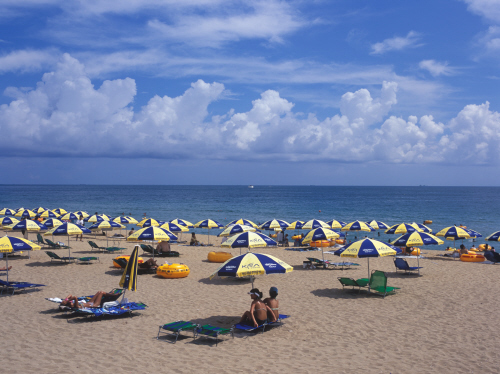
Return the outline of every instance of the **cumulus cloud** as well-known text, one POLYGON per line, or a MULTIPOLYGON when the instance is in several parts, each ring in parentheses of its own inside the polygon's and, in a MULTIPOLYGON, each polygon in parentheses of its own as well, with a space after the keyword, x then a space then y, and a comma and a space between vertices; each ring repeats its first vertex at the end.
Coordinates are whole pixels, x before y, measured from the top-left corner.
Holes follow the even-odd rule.
POLYGON ((496 0, 463 0, 468 6, 468 10, 485 18, 491 21, 495 22, 500 23, 500 3, 496 0))
POLYGON ((430 59, 432 60, 424 60, 419 63, 419 65, 420 69, 427 70, 431 75, 436 77, 437 76, 441 75, 450 76, 455 74, 456 73, 455 69, 449 66, 448 62, 440 62, 430 59))
POLYGON ((376 43, 371 45, 371 54, 383 54, 390 51, 397 50, 402 50, 408 48, 414 48, 422 46, 424 44, 418 43, 420 40, 420 34, 414 31, 410 31, 406 37, 396 37, 385 39, 384 41, 376 43))
POLYGON ((402 117, 391 115, 391 111, 397 104, 398 85, 394 82, 383 82, 379 93, 364 89, 345 93, 340 99, 340 112, 321 120, 313 113, 305 114, 294 111, 294 104, 274 90, 267 90, 252 102, 251 109, 243 113, 232 110, 219 114, 211 114, 210 105, 224 98, 225 86, 220 83, 194 82, 183 94, 176 97, 154 96, 142 108, 133 108, 136 89, 135 81, 130 78, 106 80, 98 88, 93 85, 83 64, 66 53, 55 66, 54 70, 45 74, 35 88, 27 91, 13 88, 16 93, 15 100, 0 106, 0 145, 7 156, 145 157, 156 158, 183 158, 308 161, 368 162, 379 161, 394 163, 444 163, 499 164, 500 114, 490 110, 489 103, 467 106, 446 124, 435 120, 431 115, 402 117))
POLYGON ((17 50, 0 56, 0 73, 11 72, 19 72, 23 73, 26 72, 37 71, 53 64, 57 61, 57 52, 52 50, 48 51, 38 50, 17 50))

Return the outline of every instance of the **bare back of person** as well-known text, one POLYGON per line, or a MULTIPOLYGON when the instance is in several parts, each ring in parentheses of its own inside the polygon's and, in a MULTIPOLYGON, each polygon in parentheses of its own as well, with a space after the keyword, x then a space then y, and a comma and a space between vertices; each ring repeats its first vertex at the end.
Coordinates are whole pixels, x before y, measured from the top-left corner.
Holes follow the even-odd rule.
POLYGON ((254 309, 253 313, 256 320, 263 321, 267 320, 267 310, 266 306, 263 301, 259 300, 255 300, 253 303, 254 309))
MULTIPOLYGON (((271 310, 277 320, 279 317, 279 302, 277 299, 273 298, 266 298, 265 300, 264 298, 264 302, 271 310)), ((268 318, 272 318, 271 313, 268 312, 268 318)))

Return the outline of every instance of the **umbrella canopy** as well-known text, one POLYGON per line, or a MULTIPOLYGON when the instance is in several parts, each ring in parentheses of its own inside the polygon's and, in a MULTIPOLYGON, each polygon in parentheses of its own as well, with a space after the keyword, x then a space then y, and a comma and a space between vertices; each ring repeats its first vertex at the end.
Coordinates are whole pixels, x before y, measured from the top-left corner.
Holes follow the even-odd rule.
POLYGON ((214 220, 208 219, 200 221, 193 226, 196 228, 203 228, 207 229, 218 228, 223 228, 225 227, 218 222, 214 220))
POLYGON ((286 221, 277 219, 273 219, 265 222, 258 228, 265 230, 281 229, 285 229, 291 225, 286 221))
POLYGON ((108 219, 102 215, 93 215, 84 219, 85 222, 89 222, 93 223, 98 222, 110 220, 108 219))
POLYGON ((469 234, 471 238, 479 238, 483 236, 478 232, 474 230, 470 229, 465 229, 469 234))
POLYGON ((187 227, 174 224, 175 223, 164 223, 160 226, 159 227, 167 230, 171 232, 188 232, 189 230, 187 227))
POLYGON ((63 224, 63 222, 55 218, 50 218, 46 220, 43 223, 46 227, 51 228, 57 227, 63 224))
POLYGON ((428 233, 432 233, 432 229, 427 226, 426 225, 414 222, 410 224, 413 225, 411 226, 417 227, 423 232, 428 233))
POLYGON ((251 221, 246 219, 241 218, 237 220, 235 220, 231 222, 225 226, 226 228, 233 225, 244 225, 249 226, 254 228, 258 228, 258 225, 251 221))
POLYGON ((436 233, 435 236, 443 237, 447 240, 452 240, 454 241, 458 239, 468 239, 471 237, 469 233, 464 229, 459 227, 454 226, 450 226, 443 229, 436 233))
POLYGON ((161 241, 177 240, 177 236, 167 230, 153 226, 149 226, 151 227, 146 227, 138 230, 128 237, 126 241, 135 241, 148 240, 152 241, 163 240, 161 241))
POLYGON ((84 233, 88 234, 92 232, 90 230, 84 227, 73 223, 65 222, 63 224, 53 228, 49 231, 44 234, 44 236, 53 235, 68 235, 68 247, 69 257, 71 257, 69 242, 69 235, 81 235, 84 233))
POLYGON ((188 228, 194 228, 194 224, 186 220, 180 219, 177 218, 170 221, 170 223, 173 223, 180 226, 184 226, 188 228))
POLYGON ((37 214, 39 215, 48 209, 41 207, 39 207, 32 210, 32 211, 37 214))
MULTIPOLYGON (((40 250, 40 246, 30 241, 23 238, 7 236, 3 236, 5 237, 0 238, 0 253, 9 253, 17 251, 40 250)), ((6 256, 7 281, 8 283, 8 256, 6 256)))
POLYGON ((33 218, 37 216, 37 214, 32 211, 28 209, 20 209, 20 210, 16 212, 15 216, 18 217, 29 218, 29 219, 33 218))
POLYGON ((383 222, 374 220, 371 221, 367 222, 366 222, 369 226, 376 230, 384 230, 389 229, 389 226, 383 222))
POLYGON ((112 221, 116 223, 123 224, 131 224, 138 223, 135 219, 133 220, 132 221, 131 217, 121 216, 117 216, 119 217, 115 217, 112 221), (136 222, 133 222, 134 221, 136 222))
POLYGON ((397 224, 392 226, 384 232, 387 234, 402 234, 409 233, 417 231, 422 231, 418 227, 411 224, 405 223, 400 223, 402 224, 397 224))
POLYGON ((343 228, 342 226, 341 231, 361 231, 370 232, 375 231, 373 228, 364 222, 360 221, 356 221, 346 224, 343 228))
POLYGON ((500 230, 489 235, 485 240, 488 241, 500 241, 500 230))
POLYGON ((241 252, 241 248, 251 248, 273 246, 277 246, 277 242, 265 235, 261 233, 253 232, 245 232, 238 234, 231 237, 228 240, 221 244, 221 248, 240 248, 240 254, 241 252))
POLYGON ((145 219, 136 224, 136 226, 145 227, 152 227, 150 226, 158 227, 160 226, 160 222, 154 219, 150 218, 149 219, 145 219))
POLYGON ((40 217, 45 218, 58 218, 59 216, 60 215, 50 210, 47 210, 40 214, 40 217))
POLYGON ((15 231, 20 231, 24 230, 29 231, 35 231, 48 230, 48 228, 43 224, 39 222, 27 219, 18 222, 8 227, 8 229, 15 231))
POLYGON ((297 220, 291 223, 290 224, 286 229, 287 230, 298 230, 302 229, 302 225, 306 222, 297 220))
POLYGON ((336 229, 340 229, 346 225, 348 223, 341 221, 335 220, 332 220, 327 222, 327 224, 331 227, 329 228, 336 229))
POLYGON ((83 211, 76 211, 75 213, 78 217, 83 216, 81 217, 85 218, 89 217, 89 214, 87 212, 83 211))
POLYGON ((126 290, 136 291, 137 287, 137 280, 138 258, 138 246, 135 246, 134 250, 128 260, 127 265, 124 271, 120 281, 119 286, 126 290))
POLYGON ((12 216, 7 216, 0 219, 0 225, 3 226, 15 225, 16 224, 20 221, 12 216))
POLYGON ((340 237, 340 233, 337 232, 333 230, 326 228, 319 228, 309 231, 302 241, 303 244, 308 244, 313 241, 322 240, 328 240, 335 239, 340 237))
POLYGON ((392 244, 394 246, 404 246, 408 247, 428 245, 440 245, 445 242, 433 235, 428 233, 415 231, 411 233, 407 233, 400 237, 395 240, 392 244))
POLYGON ((60 208, 55 208, 57 209, 53 209, 53 212, 59 215, 63 215, 67 213, 68 212, 64 209, 60 208))
POLYGON ((5 208, 1 210, 0 211, 0 215, 9 216, 14 216, 16 212, 14 209, 5 208))
POLYGON ((392 255, 396 255, 399 251, 397 248, 391 245, 374 239, 370 239, 366 238, 347 245, 334 252, 335 254, 342 257, 359 258, 368 258, 368 278, 370 278, 369 261, 369 257, 382 257, 392 255))
POLYGON ((313 219, 308 221, 303 224, 302 229, 307 230, 312 230, 318 228, 330 228, 332 227, 325 222, 320 220, 313 219))
POLYGON ((128 219, 129 219, 131 224, 135 224, 139 222, 133 217, 129 216, 124 216, 128 219))
POLYGON ((118 223, 111 221, 102 221, 94 223, 91 227, 90 225, 89 230, 105 230, 122 229, 125 227, 124 226, 118 223))
POLYGON ((79 220, 79 216, 75 213, 69 212, 59 217, 59 220, 79 220))
POLYGON ((280 273, 287 273, 293 271, 293 267, 287 264, 281 260, 273 256, 265 254, 253 253, 252 252, 234 257, 223 264, 209 277, 211 279, 217 276, 222 277, 226 276, 235 277, 245 277, 252 276, 252 288, 253 286, 253 277, 257 275, 280 273))
POLYGON ((235 235, 244 232, 254 232, 257 230, 254 227, 245 225, 236 224, 228 227, 221 232, 218 236, 219 237, 226 237, 235 235))

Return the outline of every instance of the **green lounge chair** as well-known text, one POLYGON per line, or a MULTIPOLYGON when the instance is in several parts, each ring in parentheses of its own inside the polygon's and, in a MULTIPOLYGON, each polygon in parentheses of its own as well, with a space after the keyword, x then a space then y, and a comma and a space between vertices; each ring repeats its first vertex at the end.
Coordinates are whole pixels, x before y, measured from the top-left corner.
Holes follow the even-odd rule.
POLYGON ((193 331, 193 338, 197 337, 196 336, 196 330, 198 325, 194 323, 185 321, 177 321, 170 323, 159 326, 159 329, 157 337, 158 340, 162 332, 168 335, 175 335, 175 340, 171 343, 175 344, 181 332, 186 331, 193 331))
POLYGON ((39 233, 37 233, 37 244, 42 244, 40 245, 46 246, 47 244, 44 240, 41 234, 39 233))
POLYGON ((388 293, 393 293, 397 289, 401 289, 398 287, 391 287, 387 286, 387 277, 385 273, 381 271, 377 270, 373 270, 370 278, 369 285, 369 289, 375 291, 380 294, 381 294, 385 297, 388 293))
POLYGON ((121 252, 126 248, 114 247, 102 247, 98 246, 95 242, 91 241, 88 241, 92 249, 92 251, 95 249, 105 253, 112 253, 121 252))
POLYGON ((234 340, 234 328, 224 328, 216 327, 208 324, 206 325, 198 325, 196 329, 196 335, 198 336, 202 335, 206 337, 213 338, 215 338, 216 342, 216 346, 218 345, 219 337, 219 336, 231 334, 234 340))
POLYGON ((48 239, 45 239, 46 243, 47 244, 48 244, 50 248, 55 249, 66 249, 70 248, 69 246, 57 244, 52 241, 48 239))
POLYGON ((56 261, 65 262, 69 262, 78 260, 78 258, 74 257, 61 257, 56 254, 56 253, 49 251, 44 252, 50 257, 51 261, 51 262, 55 260, 56 261))
POLYGON ((156 257, 178 257, 180 256, 179 252, 175 251, 164 252, 160 253, 161 252, 156 251, 156 249, 149 245, 141 244, 140 245, 144 252, 146 252, 152 254, 156 257))
POLYGON ((338 277, 339 282, 342 284, 344 290, 345 286, 350 286, 354 287, 352 289, 355 287, 358 287, 358 291, 360 291, 361 287, 367 287, 369 283, 370 280, 367 278, 361 278, 357 280, 347 277, 338 277))
MULTIPOLYGON (((146 267, 142 267, 143 264, 139 263, 138 265, 137 272, 139 274, 156 274, 156 268, 146 267)), ((116 258, 112 260, 114 261, 113 262, 120 266, 121 269, 125 269, 127 265, 128 261, 126 259, 122 258, 116 258)))

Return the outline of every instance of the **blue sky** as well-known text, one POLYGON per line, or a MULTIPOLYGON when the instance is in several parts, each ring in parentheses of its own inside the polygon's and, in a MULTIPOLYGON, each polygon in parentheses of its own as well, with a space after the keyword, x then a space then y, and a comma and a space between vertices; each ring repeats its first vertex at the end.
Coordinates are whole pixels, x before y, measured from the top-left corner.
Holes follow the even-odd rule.
POLYGON ((499 185, 500 139, 500 2, 493 0, 377 1, 346 1, 132 0, 116 1, 5 0, 0 5, 0 129, 2 183, 177 184, 486 185, 499 185))

